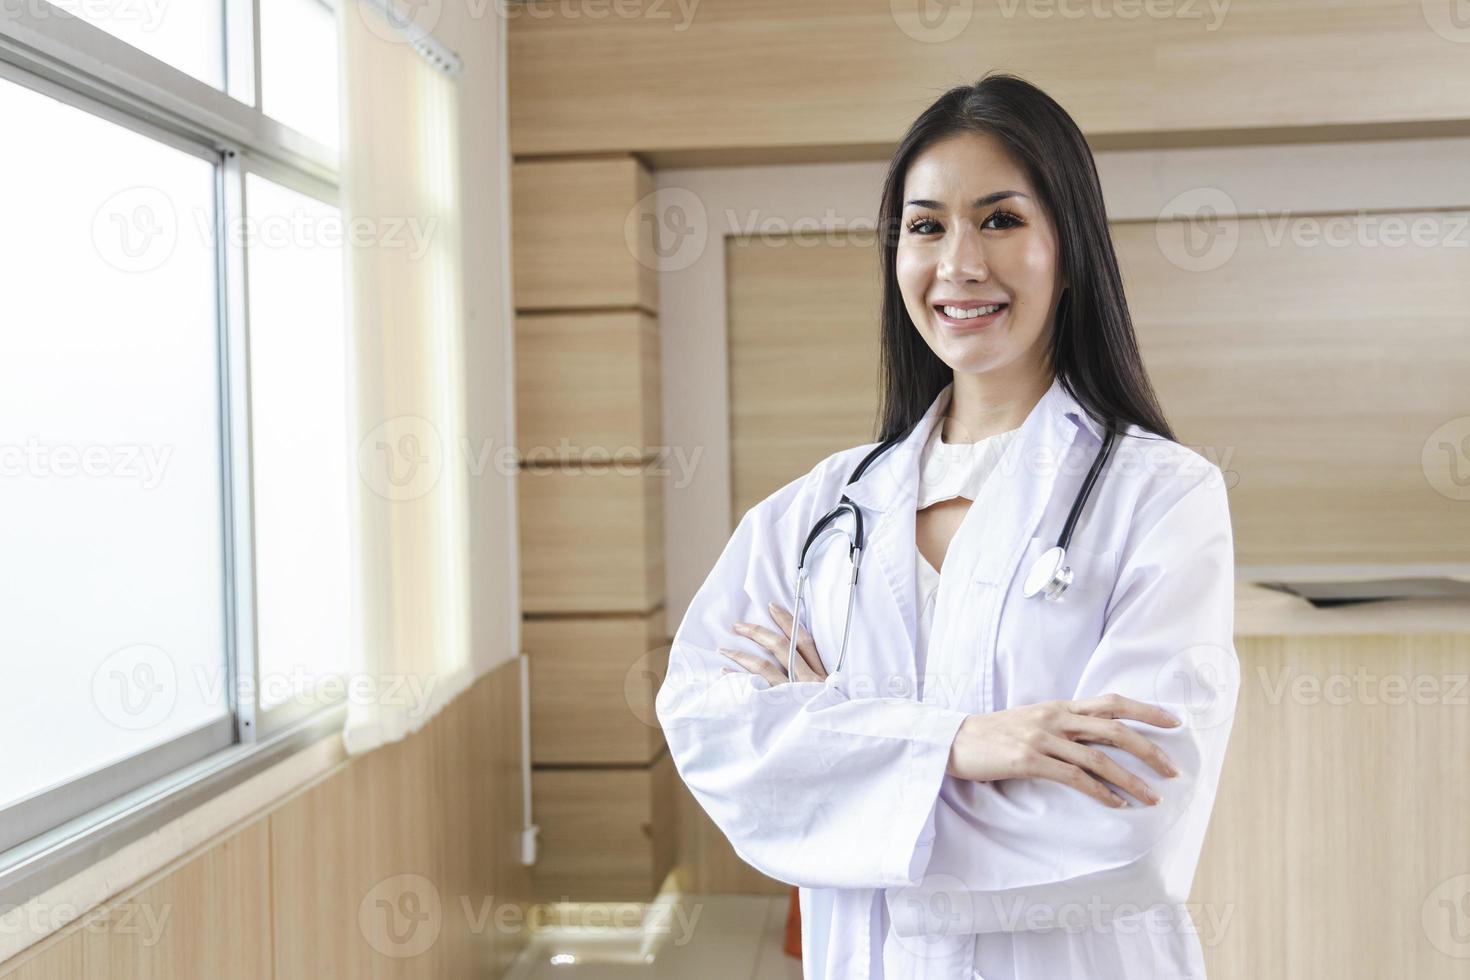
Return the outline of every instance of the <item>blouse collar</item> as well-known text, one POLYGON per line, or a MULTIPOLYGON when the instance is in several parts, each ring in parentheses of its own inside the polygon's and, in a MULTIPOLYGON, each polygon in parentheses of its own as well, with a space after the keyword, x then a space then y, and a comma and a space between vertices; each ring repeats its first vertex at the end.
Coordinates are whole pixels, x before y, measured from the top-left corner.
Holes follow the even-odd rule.
POLYGON ((964 497, 972 501, 978 498, 979 490, 999 461, 1011 439, 1019 432, 1019 428, 999 433, 972 443, 945 443, 942 437, 948 399, 946 395, 946 403, 934 414, 921 459, 919 489, 916 509, 921 510, 933 504, 957 497, 964 497))

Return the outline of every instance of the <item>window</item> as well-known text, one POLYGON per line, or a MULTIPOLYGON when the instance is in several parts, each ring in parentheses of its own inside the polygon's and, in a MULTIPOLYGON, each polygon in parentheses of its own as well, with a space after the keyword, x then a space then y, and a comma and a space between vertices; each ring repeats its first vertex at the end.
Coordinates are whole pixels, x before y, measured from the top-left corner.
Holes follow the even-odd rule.
POLYGON ((268 115, 334 148, 339 144, 339 125, 337 87, 338 60, 337 56, 335 11, 320 0, 260 0, 262 72, 262 106, 268 115))
POLYGON ((186 734, 227 716, 220 400, 215 249, 194 223, 213 214, 217 170, 202 148, 186 151, 0 78, 0 116, 14 132, 47 134, 0 156, 0 264, 7 284, 0 294, 0 511, 7 515, 0 552, 0 622, 5 623, 6 684, 0 686, 0 741, 27 747, 0 769, 0 808, 186 734))
POLYGON ((251 329, 253 469, 259 704, 262 711, 313 706, 319 679, 345 675, 347 668, 350 484, 347 444, 347 350, 341 248, 342 226, 338 209, 252 173, 246 177, 247 242, 251 329))
POLYGON ((0 905, 22 901, 304 742, 343 725, 343 686, 322 684, 347 672, 352 516, 343 234, 337 200, 338 63, 335 7, 316 0, 193 0, 182 4, 39 2, 9 7, 0 22, 0 114, 9 135, 0 167, 0 506, 0 615, 6 683, 0 687, 0 740, 21 748, 0 771, 0 905))

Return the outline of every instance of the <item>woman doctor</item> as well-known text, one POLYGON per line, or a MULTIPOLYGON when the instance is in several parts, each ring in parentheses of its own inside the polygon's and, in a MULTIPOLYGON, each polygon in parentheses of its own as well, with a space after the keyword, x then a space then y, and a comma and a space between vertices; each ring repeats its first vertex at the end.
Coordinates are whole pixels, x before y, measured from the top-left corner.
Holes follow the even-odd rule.
POLYGON ((743 859, 769 876, 800 887, 805 978, 1203 978, 1202 946, 1187 902, 1231 730, 1239 678, 1233 642, 1233 544, 1225 486, 1219 468, 1175 441, 1141 365, 1091 153, 1071 117, 1041 90, 1013 76, 995 74, 941 96, 906 133, 888 169, 878 215, 883 288, 881 439, 832 455, 746 512, 678 628, 656 709, 679 774, 743 859), (984 444, 990 464, 973 500, 957 495, 916 512, 921 469, 933 444, 984 444), (809 531, 844 495, 861 510, 866 537, 848 626, 849 546, 841 533, 807 555, 801 626, 791 621, 797 557, 809 531), (1065 548, 1073 579, 1058 599, 1030 593, 1024 580, 1056 541, 1110 427, 1119 434, 1065 548), (915 567, 920 556, 940 572, 936 603, 921 613, 915 567), (890 439, 892 443, 851 483, 858 462, 890 439), (785 665, 793 629, 798 642, 790 679, 785 665))

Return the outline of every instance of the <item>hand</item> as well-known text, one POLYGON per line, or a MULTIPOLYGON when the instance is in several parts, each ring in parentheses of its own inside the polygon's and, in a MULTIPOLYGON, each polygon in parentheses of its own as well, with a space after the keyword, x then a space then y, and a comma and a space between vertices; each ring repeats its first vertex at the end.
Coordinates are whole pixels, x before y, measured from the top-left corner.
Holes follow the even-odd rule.
POLYGON ((1181 721, 1161 708, 1115 694, 1075 700, 1052 700, 987 714, 971 715, 964 720, 952 745, 947 774, 979 782, 1018 778, 1046 778, 1068 785, 1114 808, 1127 804, 1100 781, 1104 779, 1151 806, 1159 801, 1147 784, 1090 743, 1112 745, 1131 753, 1168 778, 1179 773, 1161 749, 1136 731, 1113 719, 1126 718, 1161 727, 1177 727, 1181 721))
MULTIPOLYGON (((735 623, 732 628, 741 635, 753 640, 775 657, 775 665, 762 656, 741 651, 723 649, 719 651, 749 671, 765 677, 773 686, 787 682, 786 666, 793 623, 791 614, 773 602, 767 606, 771 616, 780 629, 780 633, 752 623, 735 623)), ((802 627, 797 640, 797 656, 793 665, 796 681, 824 681, 827 675, 810 633, 802 627)), ((722 674, 736 672, 731 668, 722 668, 722 674)))

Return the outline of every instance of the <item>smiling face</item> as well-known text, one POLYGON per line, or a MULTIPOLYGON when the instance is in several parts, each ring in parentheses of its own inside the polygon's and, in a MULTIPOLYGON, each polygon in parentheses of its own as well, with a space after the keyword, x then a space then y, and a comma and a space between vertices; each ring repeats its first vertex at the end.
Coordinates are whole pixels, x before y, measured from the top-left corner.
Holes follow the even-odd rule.
POLYGON ((912 160, 905 177, 901 223, 896 252, 896 277, 910 318, 935 354, 958 374, 993 374, 997 377, 1032 376, 1050 371, 1046 352, 1062 287, 1056 231, 1023 169, 995 136, 967 132, 948 137, 929 146, 912 160))

